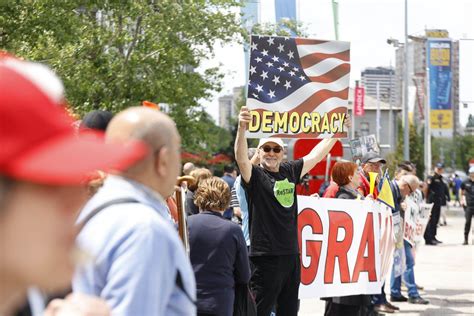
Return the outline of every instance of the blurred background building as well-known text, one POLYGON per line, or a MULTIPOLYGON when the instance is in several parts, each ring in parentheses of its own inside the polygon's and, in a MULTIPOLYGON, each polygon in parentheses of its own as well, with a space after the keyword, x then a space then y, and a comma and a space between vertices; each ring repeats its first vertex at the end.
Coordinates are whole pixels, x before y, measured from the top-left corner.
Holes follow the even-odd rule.
POLYGON ((377 81, 379 84, 379 99, 386 103, 390 103, 394 104, 397 100, 396 89, 397 79, 395 75, 395 69, 391 67, 377 67, 373 68, 365 68, 361 73, 361 83, 365 90, 365 94, 372 97, 377 98, 377 81))
POLYGON ((221 96, 218 100, 219 114, 219 119, 218 124, 219 126, 228 130, 231 130, 231 128, 236 122, 238 110, 237 109, 237 104, 239 100, 242 96, 243 88, 245 87, 242 86, 238 87, 234 87, 231 94, 221 96))

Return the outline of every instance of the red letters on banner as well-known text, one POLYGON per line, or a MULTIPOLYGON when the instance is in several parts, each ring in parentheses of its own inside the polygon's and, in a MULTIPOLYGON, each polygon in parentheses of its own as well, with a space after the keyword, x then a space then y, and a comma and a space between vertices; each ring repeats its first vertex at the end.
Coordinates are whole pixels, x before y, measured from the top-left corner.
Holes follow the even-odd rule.
POLYGON ((353 235, 353 225, 352 218, 346 212, 334 211, 328 211, 330 224, 329 229, 328 244, 328 248, 326 260, 326 266, 324 278, 324 283, 333 283, 335 260, 336 256, 338 259, 340 274, 340 279, 342 283, 350 283, 350 277, 347 257, 347 253, 351 247, 353 235), (343 241, 337 241, 339 226, 345 230, 345 235, 343 241))
POLYGON ((357 282, 359 277, 360 272, 364 271, 368 272, 368 277, 369 281, 377 282, 377 278, 375 264, 375 253, 373 221, 373 213, 368 213, 364 227, 364 230, 362 235, 361 240, 352 278, 352 282, 357 282), (364 257, 364 253, 366 248, 368 249, 367 253, 367 257, 364 257))
MULTIPOLYGON (((301 272, 301 282, 305 285, 311 284, 314 280, 317 274, 319 263, 319 259, 321 252, 322 242, 320 241, 306 240, 306 255, 311 258, 311 262, 308 268, 304 267, 301 263, 302 274, 301 272)), ((302 231, 305 226, 309 225, 312 229, 312 234, 323 234, 323 229, 321 219, 315 210, 307 208, 299 213, 298 218, 298 224, 299 244, 300 254, 302 247, 302 231)))
MULTIPOLYGON (((329 211, 329 228, 327 254, 324 270, 324 281, 327 285, 333 283, 336 260, 337 257, 339 267, 341 283, 354 283, 358 281, 361 272, 367 272, 369 281, 373 282, 377 281, 375 262, 375 241, 373 225, 373 213, 368 213, 365 223, 363 233, 359 245, 357 259, 352 274, 352 279, 350 274, 347 254, 353 242, 353 222, 351 217, 348 213, 341 211, 329 211), (344 239, 337 241, 339 228, 345 230, 344 239), (367 247, 367 256, 363 256, 367 247)), ((299 248, 302 255, 302 243, 304 242, 306 246, 306 251, 305 255, 311 258, 309 267, 304 267, 301 259, 301 282, 305 285, 311 284, 317 276, 320 256, 322 249, 322 242, 313 240, 303 240, 302 235, 303 227, 310 226, 313 234, 323 234, 323 225, 320 217, 314 209, 306 208, 298 214, 298 226, 299 248)))

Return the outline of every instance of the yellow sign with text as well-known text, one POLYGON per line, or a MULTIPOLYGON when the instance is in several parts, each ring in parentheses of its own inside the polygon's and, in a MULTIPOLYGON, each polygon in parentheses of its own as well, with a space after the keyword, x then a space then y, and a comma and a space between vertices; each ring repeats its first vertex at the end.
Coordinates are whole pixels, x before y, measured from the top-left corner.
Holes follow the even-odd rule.
POLYGON ((259 131, 270 134, 283 133, 287 134, 290 133, 296 134, 301 132, 306 133, 316 133, 320 134, 329 133, 343 133, 343 124, 347 113, 325 113, 322 115, 316 112, 305 112, 301 113, 295 112, 290 113, 284 112, 263 111, 260 113, 257 111, 250 111, 252 118, 249 128, 250 133, 259 131))
POLYGON ((453 127, 453 114, 452 110, 431 110, 430 113, 430 123, 431 129, 452 129, 453 127))

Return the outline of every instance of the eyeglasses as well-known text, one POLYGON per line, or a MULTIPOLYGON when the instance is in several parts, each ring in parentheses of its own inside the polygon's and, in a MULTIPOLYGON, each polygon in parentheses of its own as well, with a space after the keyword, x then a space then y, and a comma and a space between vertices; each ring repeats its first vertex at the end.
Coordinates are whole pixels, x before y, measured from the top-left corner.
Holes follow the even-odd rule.
POLYGON ((409 183, 407 182, 404 183, 408 186, 408 187, 410 191, 410 193, 411 195, 414 191, 411 187, 409 183))
POLYGON ((282 149, 280 146, 275 147, 265 146, 261 148, 265 153, 268 153, 273 150, 273 152, 278 154, 279 153, 283 150, 282 149))

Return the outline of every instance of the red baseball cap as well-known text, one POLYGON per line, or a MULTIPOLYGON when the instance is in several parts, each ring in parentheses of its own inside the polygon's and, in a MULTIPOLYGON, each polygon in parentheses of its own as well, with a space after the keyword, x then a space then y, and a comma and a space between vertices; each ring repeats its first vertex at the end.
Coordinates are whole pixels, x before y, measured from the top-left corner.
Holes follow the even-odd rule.
POLYGON ((67 114, 64 104, 64 88, 59 78, 47 67, 41 64, 21 60, 0 52, 0 174, 15 179, 46 184, 57 185, 78 184, 82 182, 88 174, 98 169, 104 170, 115 169, 119 170, 124 169, 143 157, 147 151, 147 147, 142 143, 137 142, 125 145, 121 144, 105 144, 103 134, 97 133, 90 133, 77 136, 74 131, 72 118, 67 114))

